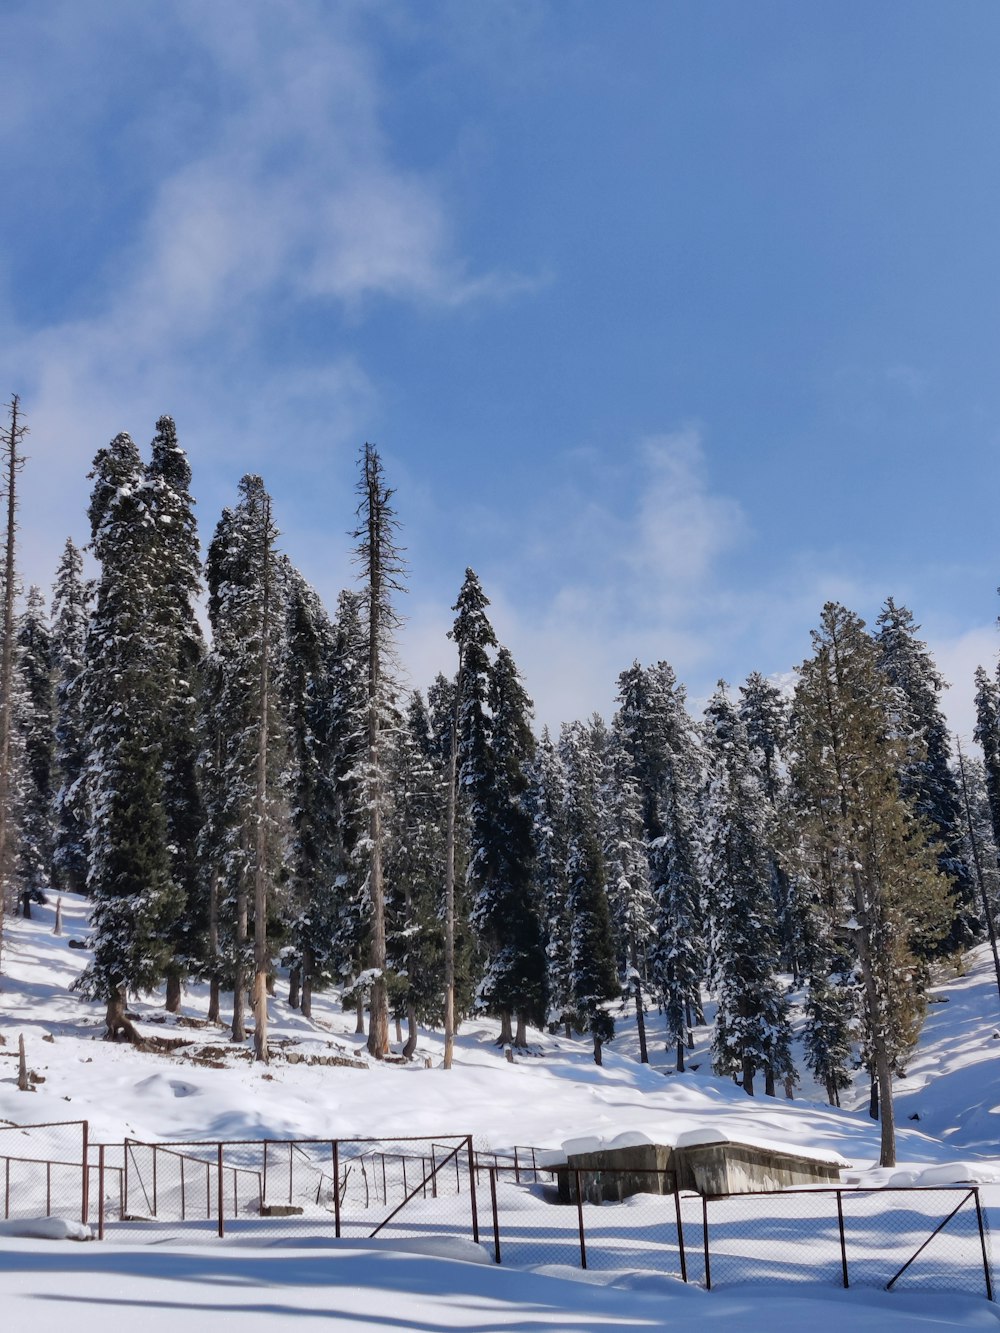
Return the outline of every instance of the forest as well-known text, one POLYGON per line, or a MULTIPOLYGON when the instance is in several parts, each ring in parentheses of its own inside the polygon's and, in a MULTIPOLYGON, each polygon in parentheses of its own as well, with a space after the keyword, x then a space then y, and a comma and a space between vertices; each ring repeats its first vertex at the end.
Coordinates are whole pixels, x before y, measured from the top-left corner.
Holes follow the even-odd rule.
POLYGON ((892 1079, 905 1071, 935 969, 994 934, 1000 838, 1000 687, 993 673, 977 672, 978 757, 963 753, 950 736, 939 699, 944 685, 910 610, 888 597, 872 629, 844 605, 827 603, 790 688, 754 673, 735 689, 722 681, 698 717, 668 661, 622 663, 615 712, 536 731, 526 682, 490 622, 488 594, 471 568, 455 591, 452 671, 411 692, 400 684, 401 597, 407 576, 393 494, 376 447, 360 450, 354 530, 356 582, 327 609, 280 548, 277 520, 263 479, 245 475, 201 555, 187 459, 170 416, 158 420, 147 458, 126 433, 95 454, 87 512, 94 577, 85 576, 84 552, 67 539, 51 593, 19 586, 16 495, 27 427, 16 396, 0 435, 5 530, 0 705, 0 949, 3 916, 67 891, 91 900, 90 959, 77 988, 106 1007, 107 1038, 134 1038, 128 997, 162 989, 168 1011, 179 1011, 187 981, 210 986, 210 1020, 231 1012, 231 1036, 267 1062, 268 1003, 281 972, 282 1000, 308 1017, 316 990, 337 988, 376 1060, 388 1055, 393 1020, 402 1057, 412 1056, 419 1023, 444 1029, 446 1069, 457 1024, 475 1010, 497 1017, 504 1046, 528 1047, 530 1025, 591 1034, 598 1063, 622 1005, 634 1006, 644 1057, 647 1006, 657 1007, 680 1073, 706 993, 716 1000, 713 1070, 754 1092, 795 1094, 789 993, 803 993, 805 1063, 835 1106, 859 1064, 871 1074, 871 1113, 881 1120, 883 1165, 893 1163, 892 1079))

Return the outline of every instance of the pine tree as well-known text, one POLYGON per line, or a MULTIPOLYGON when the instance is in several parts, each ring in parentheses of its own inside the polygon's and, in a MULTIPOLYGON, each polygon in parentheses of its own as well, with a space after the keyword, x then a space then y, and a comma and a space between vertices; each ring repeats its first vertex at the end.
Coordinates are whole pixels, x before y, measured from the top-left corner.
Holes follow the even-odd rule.
POLYGON ((675 1045, 678 1072, 683 1071, 694 1008, 700 1010, 699 984, 704 971, 701 875, 697 831, 699 821, 698 796, 701 786, 701 764, 695 732, 686 710, 684 691, 668 663, 660 662, 645 670, 636 664, 619 677, 619 708, 614 725, 632 762, 632 772, 641 793, 644 827, 650 863, 650 886, 656 902, 655 940, 650 959, 652 977, 664 1009, 668 1047, 675 1045))
POLYGON ((51 643, 55 688, 54 758, 57 787, 54 798, 54 832, 53 871, 55 886, 77 892, 84 892, 87 877, 86 822, 87 803, 86 782, 86 739, 82 703, 83 676, 90 595, 90 589, 83 576, 82 556, 72 540, 67 539, 53 589, 51 643))
POLYGON ((171 874, 158 725, 159 706, 166 689, 162 660, 149 625, 150 608, 155 605, 157 572, 152 562, 151 519, 139 452, 129 436, 121 433, 95 457, 94 484, 89 511, 93 552, 101 567, 95 609, 87 634, 82 702, 88 732, 89 778, 88 888, 92 898, 93 962, 79 980, 80 990, 107 1003, 107 1036, 112 1039, 121 1031, 134 1040, 135 1034, 125 1015, 127 991, 151 989, 160 982, 171 959, 171 939, 183 901, 171 874))
POLYGON ((23 916, 30 917, 31 903, 45 901, 45 892, 50 886, 53 851, 51 822, 53 775, 53 736, 51 642, 41 590, 34 586, 29 590, 26 607, 18 619, 16 630, 17 653, 15 667, 22 703, 15 722, 18 733, 18 750, 22 769, 18 818, 18 877, 23 916))
POLYGON ((599 807, 602 827, 602 848, 607 872, 618 967, 622 983, 623 1000, 631 994, 635 1003, 641 1062, 648 1063, 644 994, 649 984, 649 960, 655 937, 656 902, 651 890, 649 859, 643 834, 641 802, 639 787, 629 757, 616 733, 607 733, 598 719, 604 760, 599 807))
POLYGON ((290 943, 285 954, 292 984, 290 1003, 310 1016, 312 991, 339 979, 335 944, 346 885, 346 867, 340 838, 335 741, 335 700, 338 635, 316 594, 295 570, 288 570, 284 657, 277 674, 288 735, 285 776, 282 785, 288 794, 290 827, 285 856, 288 877, 284 889, 289 907, 290 943))
POLYGON ((861 977, 863 1036, 879 1094, 883 1167, 896 1164, 891 1074, 916 1036, 922 1016, 921 975, 914 958, 914 945, 932 938, 943 922, 944 887, 923 825, 900 792, 898 775, 904 749, 892 736, 892 690, 878 666, 878 650, 858 616, 831 602, 824 607, 821 628, 813 633, 814 656, 800 667, 795 706, 798 723, 794 775, 801 797, 801 832, 807 856, 824 871, 832 926, 852 935, 861 977))
POLYGON ((386 754, 386 723, 393 696, 394 636, 401 622, 391 598, 403 590, 404 563, 396 538, 398 525, 391 502, 392 490, 387 487, 379 454, 369 443, 362 452, 359 494, 356 560, 360 571, 367 660, 367 746, 364 786, 364 797, 368 818, 366 854, 368 862, 367 893, 371 916, 369 971, 371 982, 368 1051, 378 1060, 388 1051, 388 990, 386 937, 383 826, 387 796, 385 778, 386 754))
POLYGON ((889 598, 878 618, 876 639, 879 649, 879 665, 896 691, 893 713, 894 728, 905 749, 900 778, 901 792, 929 827, 940 870, 950 884, 952 922, 942 945, 949 953, 969 947, 982 930, 975 901, 975 885, 962 853, 963 836, 960 793, 952 766, 951 739, 938 697, 946 686, 925 645, 918 637, 912 613, 889 598))
POLYGON ((739 712, 746 729, 751 752, 771 813, 772 841, 768 853, 778 932, 784 966, 798 979, 803 965, 804 908, 800 900, 799 887, 789 873, 783 858, 783 831, 789 826, 786 757, 791 731, 789 702, 778 687, 755 671, 740 688, 739 712))
POLYGON ((602 1044, 614 1037, 614 1020, 606 1005, 620 994, 611 928, 605 866, 601 850, 596 805, 596 791, 599 778, 590 738, 584 725, 575 722, 563 728, 560 744, 567 780, 567 803, 566 808, 568 905, 571 928, 570 955, 571 990, 577 1025, 593 1034, 595 1063, 602 1064, 602 1044))
POLYGON ((571 961, 571 928, 567 871, 569 852, 566 818, 567 792, 562 760, 545 727, 529 768, 528 806, 532 819, 536 889, 544 922, 546 958, 546 990, 548 998, 548 1021, 551 1026, 564 1025, 569 1036, 574 1015, 571 961))
POLYGON ((157 421, 144 492, 150 520, 150 558, 156 574, 155 601, 150 610, 149 633, 155 636, 157 654, 161 658, 164 693, 158 710, 160 755, 172 877, 184 904, 171 945, 172 957, 167 969, 166 1009, 174 1013, 180 1006, 182 976, 196 967, 197 959, 204 953, 208 926, 207 896, 197 855, 202 809, 197 773, 198 751, 198 709, 201 692, 200 672, 205 656, 205 646, 195 609, 201 585, 199 546, 190 491, 191 471, 185 453, 179 448, 174 420, 165 415, 157 421))
POLYGON ((771 880, 767 799, 753 769, 747 732, 722 682, 705 711, 705 733, 708 762, 707 825, 704 840, 711 951, 711 978, 719 1001, 712 1057, 717 1074, 740 1074, 744 1091, 753 1096, 756 1071, 765 1071, 767 1095, 774 1095, 775 1078, 793 1079, 787 1002, 777 977, 778 948, 771 880))
POLYGON ((1000 848, 1000 690, 996 681, 992 680, 981 666, 975 672, 976 695, 975 702, 977 720, 974 736, 981 748, 983 756, 985 785, 990 808, 994 845, 1000 848))
POLYGON ((490 675, 488 700, 491 718, 489 781, 482 798, 482 817, 477 829, 484 870, 471 917, 484 948, 486 966, 479 988, 479 1002, 484 1009, 501 1016, 503 1041, 511 1041, 509 1026, 512 1013, 518 1016, 517 1044, 526 1044, 526 1022, 542 1025, 546 1014, 544 944, 533 875, 533 845, 530 814, 526 802, 528 783, 527 768, 535 746, 530 727, 531 705, 508 649, 499 647, 490 675))
POLYGON ((241 480, 239 505, 223 511, 208 553, 209 618, 213 634, 213 653, 208 666, 207 732, 203 760, 207 817, 204 850, 217 886, 220 948, 226 956, 234 990, 233 1041, 245 1039, 243 1000, 251 967, 254 974, 255 1056, 266 1061, 266 978, 270 960, 267 921, 279 851, 277 832, 283 812, 277 780, 285 738, 272 677, 281 655, 282 603, 277 581, 270 499, 259 476, 247 475, 241 480), (253 955, 248 948, 251 920, 254 932, 253 955))

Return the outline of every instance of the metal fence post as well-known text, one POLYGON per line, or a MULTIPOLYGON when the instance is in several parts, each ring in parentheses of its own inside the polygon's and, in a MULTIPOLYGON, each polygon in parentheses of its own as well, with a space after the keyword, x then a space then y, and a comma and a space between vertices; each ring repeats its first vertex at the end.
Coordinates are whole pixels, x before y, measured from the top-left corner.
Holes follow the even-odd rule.
POLYGON ((157 1199, 157 1145, 154 1143, 152 1147, 152 1190, 153 1194, 152 1205, 152 1213, 155 1218, 158 1212, 157 1199))
POLYGON ((264 1140, 263 1147, 263 1184, 262 1188, 265 1201, 268 1197, 267 1186, 268 1154, 268 1140, 264 1140))
POLYGON ((501 1261, 500 1241, 496 1181, 496 1168, 490 1167, 489 1173, 494 1240, 494 1249, 495 1263, 499 1265, 501 1261))
POLYGON ((223 1145, 220 1141, 217 1145, 217 1200, 218 1222, 218 1235, 221 1239, 224 1235, 224 1184, 223 1161, 223 1145))
POLYGON ((578 1221, 581 1258, 581 1268, 586 1269, 587 1265, 583 1210, 583 1199, 581 1185, 581 1174, 579 1170, 574 1170, 577 1199, 578 1221))
POLYGON ((688 1281, 687 1272, 680 1198, 680 1190, 678 1186, 674 1191, 676 1228, 678 1243, 679 1256, 682 1280, 686 1283, 688 1281))
POLYGON ((704 1257, 706 1290, 711 1290, 710 1256, 708 1218, 707 1197, 702 1195, 703 1227, 704 1257))
POLYGON ((335 1139, 332 1143, 332 1156, 334 1184, 334 1201, 335 1235, 338 1240, 341 1235, 340 1191, 339 1168, 339 1142, 335 1139))
POLYGON ((837 1189, 836 1194, 840 1247, 841 1253, 842 1275, 843 1285, 845 1289, 849 1287, 845 1232, 842 1199, 842 1192, 837 1189))
POLYGON ((82 1123, 82 1158, 83 1164, 81 1221, 85 1226, 89 1220, 89 1122, 85 1120, 82 1123))
POLYGON ((983 1212, 981 1205, 980 1193, 977 1186, 974 1191, 976 1211, 983 1258, 983 1265, 987 1299, 993 1301, 993 1292, 983 1212))
POLYGON ((98 1239, 103 1241, 105 1226, 105 1144, 100 1144, 98 1151, 98 1181, 99 1195, 98 1218, 98 1239))
MULTIPOLYGON (((477 1200, 475 1176, 475 1163, 472 1136, 468 1135, 466 1140, 468 1157, 469 1177, 473 1238, 475 1243, 479 1242, 479 1233, 477 1200)), ((458 1155, 456 1151, 456 1171, 458 1171, 458 1155)))

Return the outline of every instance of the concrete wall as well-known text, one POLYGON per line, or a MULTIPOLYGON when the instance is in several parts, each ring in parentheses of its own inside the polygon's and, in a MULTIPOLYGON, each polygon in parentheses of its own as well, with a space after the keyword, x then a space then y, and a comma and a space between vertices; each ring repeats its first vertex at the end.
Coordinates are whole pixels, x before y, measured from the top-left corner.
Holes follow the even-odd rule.
POLYGON ((839 1183, 839 1168, 835 1164, 799 1155, 725 1141, 673 1149, 664 1145, 646 1144, 568 1156, 566 1166, 557 1170, 560 1202, 576 1202, 576 1172, 580 1171, 580 1184, 584 1199, 591 1202, 618 1201, 637 1193, 666 1194, 685 1189, 709 1196, 767 1190, 778 1190, 798 1185, 839 1183))

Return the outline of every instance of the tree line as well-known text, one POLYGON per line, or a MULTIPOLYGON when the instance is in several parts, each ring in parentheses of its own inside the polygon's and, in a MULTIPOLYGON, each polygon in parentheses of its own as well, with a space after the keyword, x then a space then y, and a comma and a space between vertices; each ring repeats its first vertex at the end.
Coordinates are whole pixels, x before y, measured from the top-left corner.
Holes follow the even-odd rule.
POLYGON ((534 733, 531 701, 510 651, 498 642, 479 577, 467 569, 453 608, 454 669, 420 691, 403 690, 395 660, 406 574, 393 498, 376 448, 361 450, 354 536, 358 580, 329 611, 280 549, 271 499, 260 476, 244 476, 201 561, 189 465, 170 417, 159 419, 147 459, 125 433, 95 455, 88 515, 95 577, 85 578, 83 553, 67 539, 49 606, 36 586, 16 606, 15 513, 24 424, 15 398, 1 442, 8 513, 0 684, 0 859, 4 909, 24 912, 54 889, 90 897, 92 958, 76 986, 105 1005, 107 1035, 134 1037, 127 998, 163 986, 167 1010, 179 1009, 186 980, 209 984, 209 1019, 221 1021, 223 993, 232 995, 232 1040, 246 1041, 249 1005, 256 1058, 267 1061, 268 1000, 279 968, 288 972, 288 1003, 309 1017, 315 991, 336 987, 377 1059, 388 1054, 393 1019, 404 1056, 413 1055, 419 1023, 442 1026, 450 1066, 456 1026, 474 1010, 498 1017, 501 1043, 527 1046, 529 1025, 591 1033, 598 1063, 619 1005, 634 1004, 643 1060, 650 1009, 681 1072, 707 992, 716 1000, 712 1066, 752 1093, 795 1090, 789 988, 804 992, 803 1058, 834 1105, 859 1063, 869 1071, 885 1165, 894 1161, 892 1089, 918 1033, 934 960, 993 934, 1000 821, 1000 685, 983 670, 976 679, 981 761, 954 752, 939 701, 943 683, 908 609, 888 599, 872 631, 848 608, 829 602, 790 691, 754 673, 734 692, 722 681, 699 719, 668 662, 627 666, 619 676, 616 712, 534 733), (205 596, 209 636, 197 612, 205 596))

